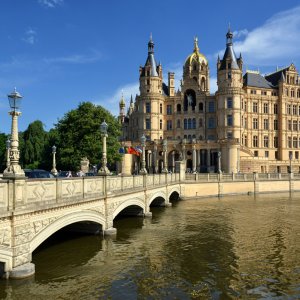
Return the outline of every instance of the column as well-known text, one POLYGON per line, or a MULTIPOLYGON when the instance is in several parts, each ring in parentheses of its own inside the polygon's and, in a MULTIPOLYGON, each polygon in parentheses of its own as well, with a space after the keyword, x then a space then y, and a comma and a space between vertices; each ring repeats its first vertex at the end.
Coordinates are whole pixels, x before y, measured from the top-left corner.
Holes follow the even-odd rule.
POLYGON ((211 153, 210 149, 207 149, 206 163, 207 167, 207 171, 211 170, 210 169, 211 164, 210 163, 211 154, 210 151, 211 153))
POLYGON ((172 160, 172 164, 171 169, 172 173, 175 173, 175 151, 172 151, 171 156, 172 160))
POLYGON ((196 146, 197 145, 193 144, 192 149, 192 170, 195 175, 196 172, 196 146))

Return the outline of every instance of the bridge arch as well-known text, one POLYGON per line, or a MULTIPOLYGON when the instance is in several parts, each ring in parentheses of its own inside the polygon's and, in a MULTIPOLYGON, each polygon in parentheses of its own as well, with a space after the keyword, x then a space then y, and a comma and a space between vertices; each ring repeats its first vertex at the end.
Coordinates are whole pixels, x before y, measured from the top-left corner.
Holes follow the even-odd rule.
POLYGON ((135 198, 128 201, 125 201, 122 203, 114 210, 113 215, 113 219, 123 210, 130 206, 136 206, 140 207, 143 211, 144 213, 146 210, 145 204, 143 200, 144 199, 137 198, 135 198))
POLYGON ((95 211, 79 211, 77 212, 71 213, 60 218, 56 220, 38 233, 31 241, 30 244, 30 251, 31 253, 41 244, 48 238, 53 234, 59 230, 69 225, 74 223, 88 221, 100 224, 102 227, 102 229, 105 229, 105 219, 103 215, 95 211))
POLYGON ((161 206, 165 205, 166 203, 166 201, 167 197, 165 193, 161 191, 160 191, 156 193, 150 198, 149 202, 149 206, 151 206, 151 204, 157 202, 157 200, 159 201, 158 205, 161 206))
POLYGON ((171 201, 178 200, 180 197, 180 189, 179 187, 175 187, 171 189, 168 196, 169 201, 171 201))

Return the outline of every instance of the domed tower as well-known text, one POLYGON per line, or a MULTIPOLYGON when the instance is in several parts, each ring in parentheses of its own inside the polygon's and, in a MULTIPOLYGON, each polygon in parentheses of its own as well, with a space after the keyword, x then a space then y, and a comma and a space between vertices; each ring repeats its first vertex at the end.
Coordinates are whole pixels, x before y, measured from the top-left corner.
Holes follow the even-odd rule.
POLYGON ((183 68, 183 72, 182 91, 184 94, 184 111, 190 110, 194 111, 196 107, 197 103, 196 98, 197 93, 199 97, 201 94, 204 96, 209 94, 209 71, 208 62, 206 58, 203 54, 199 52, 198 41, 197 37, 194 38, 194 48, 193 53, 188 56, 186 60, 183 68))
POLYGON ((124 123, 125 117, 125 108, 126 104, 124 98, 123 93, 122 91, 122 95, 119 103, 119 121, 121 124, 124 123))
POLYGON ((243 125, 241 123, 243 111, 242 108, 244 105, 243 95, 242 64, 242 58, 237 58, 233 48, 233 35, 229 28, 226 37, 226 48, 222 61, 218 57, 217 68, 217 78, 218 90, 216 94, 218 110, 217 110, 218 132, 217 130, 218 138, 222 144, 222 165, 224 166, 225 172, 239 172, 239 148, 241 141, 242 129, 243 125))
POLYGON ((144 67, 140 67, 140 95, 136 97, 136 104, 138 112, 136 124, 138 124, 136 129, 135 140, 139 139, 144 133, 148 140, 153 140, 163 138, 163 123, 164 101, 164 97, 162 91, 162 66, 157 64, 154 55, 154 44, 151 34, 148 44, 148 56, 144 67))

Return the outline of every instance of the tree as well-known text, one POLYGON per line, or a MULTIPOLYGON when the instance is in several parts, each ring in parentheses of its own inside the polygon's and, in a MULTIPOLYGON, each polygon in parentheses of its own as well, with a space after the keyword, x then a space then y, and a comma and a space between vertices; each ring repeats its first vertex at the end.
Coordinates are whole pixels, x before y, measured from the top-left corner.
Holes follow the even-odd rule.
POLYGON ((44 153, 45 149, 45 145, 47 144, 47 133, 44 129, 42 121, 37 120, 29 124, 28 128, 23 132, 20 137, 21 160, 25 168, 30 168, 34 169, 40 167, 44 153))
POLYGON ((87 157, 92 165, 97 165, 101 162, 102 148, 102 140, 100 130, 100 124, 105 120, 108 125, 107 153, 108 163, 114 165, 116 161, 120 160, 120 156, 118 152, 120 145, 118 141, 120 134, 120 126, 116 118, 108 111, 102 107, 88 102, 81 102, 77 109, 69 111, 55 126, 57 133, 57 163, 59 169, 76 170, 80 168, 80 162, 83 157, 87 157))
POLYGON ((0 133, 0 172, 4 172, 3 171, 6 167, 6 158, 7 160, 6 151, 6 141, 8 137, 6 134, 2 133, 0 133))

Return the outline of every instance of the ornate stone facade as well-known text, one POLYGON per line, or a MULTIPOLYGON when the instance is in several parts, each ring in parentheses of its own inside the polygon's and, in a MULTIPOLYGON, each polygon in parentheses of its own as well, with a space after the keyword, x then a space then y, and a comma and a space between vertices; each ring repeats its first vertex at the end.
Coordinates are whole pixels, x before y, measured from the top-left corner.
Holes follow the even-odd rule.
POLYGON ((123 95, 120 104, 120 113, 119 118, 122 125, 122 142, 127 146, 140 144, 139 140, 143 133, 147 136, 146 155, 146 163, 148 171, 153 173, 160 172, 167 167, 169 171, 175 172, 175 161, 183 159, 186 163, 186 170, 190 172, 222 172, 230 173, 275 172, 280 173, 299 172, 300 162, 300 138, 299 134, 300 122, 300 83, 299 76, 294 65, 278 70, 271 74, 263 76, 258 72, 248 71, 243 75, 243 61, 241 53, 237 58, 233 48, 233 35, 229 29, 226 35, 226 48, 222 59, 218 58, 217 63, 217 82, 218 88, 214 95, 210 93, 209 65, 205 56, 199 51, 198 40, 194 40, 194 52, 188 56, 184 64, 180 89, 175 92, 174 73, 168 73, 168 86, 163 81, 163 75, 162 66, 157 64, 154 55, 154 45, 152 37, 148 44, 148 55, 145 65, 140 68, 140 94, 136 96, 135 101, 131 98, 127 114, 125 111, 125 102, 123 95), (164 160, 163 140, 167 140, 167 156, 164 160))

